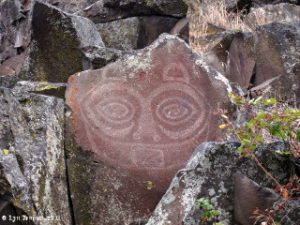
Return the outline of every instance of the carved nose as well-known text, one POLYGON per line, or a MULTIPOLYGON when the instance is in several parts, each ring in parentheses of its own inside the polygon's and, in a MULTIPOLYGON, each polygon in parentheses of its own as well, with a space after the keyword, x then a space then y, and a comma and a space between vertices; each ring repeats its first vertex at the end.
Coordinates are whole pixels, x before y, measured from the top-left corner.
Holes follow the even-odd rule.
POLYGON ((153 143, 154 142, 158 142, 162 139, 161 138, 157 133, 155 126, 155 122, 149 112, 145 113, 144 111, 138 122, 138 128, 133 134, 133 139, 137 141, 149 142, 153 143))
POLYGON ((137 141, 152 142, 159 142, 161 139, 161 137, 154 132, 147 131, 149 130, 147 129, 145 130, 141 128, 140 128, 135 132, 133 134, 133 139, 137 141))

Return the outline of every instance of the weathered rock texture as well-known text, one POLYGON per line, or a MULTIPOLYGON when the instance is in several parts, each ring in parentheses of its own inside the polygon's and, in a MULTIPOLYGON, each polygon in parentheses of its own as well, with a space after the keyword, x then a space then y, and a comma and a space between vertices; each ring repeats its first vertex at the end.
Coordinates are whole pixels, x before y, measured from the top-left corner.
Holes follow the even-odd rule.
POLYGON ((32 38, 29 55, 23 67, 20 77, 22 79, 28 79, 41 81, 60 82, 66 82, 70 74, 86 69, 83 55, 80 49, 81 47, 94 46, 104 46, 100 36, 94 24, 88 19, 77 16, 73 16, 63 12, 56 8, 35 0, 32 11, 32 38))
MULTIPOLYGON (((259 184, 263 186, 269 187, 273 185, 271 181, 255 162, 248 158, 241 159, 240 154, 237 149, 240 144, 234 143, 219 143, 209 142, 201 145, 197 148, 184 169, 179 171, 174 178, 168 190, 156 208, 147 225, 163 225, 168 224, 177 225, 181 224, 190 225, 195 225, 199 224, 204 211, 198 208, 196 204, 196 200, 201 197, 207 198, 211 201, 215 208, 221 212, 217 220, 226 225, 233 224, 234 182, 234 173, 239 172, 251 178, 259 184)), ((293 175, 294 165, 286 158, 276 153, 275 150, 285 150, 287 147, 280 143, 274 143, 265 146, 261 146, 256 154, 266 168, 281 182, 287 182, 289 178, 293 175)), ((255 193, 244 190, 244 194, 243 198, 255 198, 255 193)), ((209 224, 202 221, 201 224, 209 224)))
POLYGON ((247 177, 240 173, 236 173, 234 177, 234 220, 240 224, 245 225, 249 225, 254 224, 256 220, 257 220, 253 214, 254 211, 258 209, 262 212, 267 209, 271 209, 275 202, 281 198, 279 194, 272 189, 262 187, 247 177))
POLYGON ((93 69, 98 69, 105 66, 106 65, 111 62, 115 61, 126 53, 116 49, 103 47, 99 46, 89 46, 81 48, 82 51, 87 60, 87 62, 86 64, 88 68, 93 69))
MULTIPOLYGON (((112 180, 115 176, 119 182, 110 189, 116 200, 110 204, 110 208, 117 209, 121 212, 138 209, 139 215, 146 216, 155 205, 157 199, 163 194, 176 171, 183 166, 198 143, 208 140, 213 140, 217 138, 219 131, 217 126, 218 118, 214 111, 227 100, 226 79, 208 66, 202 58, 193 54, 185 42, 173 36, 162 35, 153 45, 130 56, 108 65, 100 70, 82 72, 74 75, 69 80, 69 87, 66 94, 67 104, 71 107, 73 114, 72 129, 76 140, 83 149, 91 152, 91 157, 88 161, 98 161, 103 168, 100 173, 97 168, 93 173, 96 177, 91 190, 94 194, 92 200, 107 194, 101 192, 106 185, 106 179, 112 180), (135 208, 142 203, 147 207, 135 208), (136 195, 141 196, 136 203, 136 195), (147 184, 152 187, 147 189, 147 184)), ((90 210, 99 216, 102 215, 101 224, 105 224, 108 209, 105 202, 95 201, 90 210)), ((129 223, 131 218, 126 217, 114 224, 129 223)), ((82 183, 87 184, 90 180, 82 179, 82 183)))
POLYGON ((17 76, 19 73, 21 69, 24 59, 25 56, 24 53, 23 54, 17 55, 8 59, 1 64, 0 67, 0 76, 17 76))
POLYGON ((27 25, 28 21, 27 11, 24 10, 24 6, 21 2, 17 0, 13 1, 9 0, 5 0, 0 2, 0 31, 1 29, 0 36, 0 63, 9 58, 15 56, 19 53, 23 51, 28 45, 30 40, 29 30, 27 25))
POLYGON ((230 46, 229 51, 225 73, 227 78, 232 82, 239 84, 241 87, 246 89, 253 85, 251 79, 254 73, 255 66, 254 43, 254 38, 252 33, 239 33, 234 36, 230 46))
POLYGON ((199 52, 200 54, 204 54, 210 66, 211 66, 216 69, 223 74, 225 74, 224 69, 229 57, 228 52, 229 49, 234 38, 238 33, 234 31, 216 31, 211 34, 205 35, 198 37, 194 40, 193 39, 194 47, 195 51, 199 52))
POLYGON ((112 48, 127 50, 143 48, 147 46, 157 39, 160 34, 169 32, 178 20, 179 19, 165 17, 153 16, 146 17, 133 17, 125 19, 118 20, 106 23, 100 23, 96 25, 106 46, 112 48))
POLYGON ((300 91, 299 87, 300 81, 299 79, 300 75, 300 56, 298 53, 300 49, 299 35, 300 22, 292 22, 288 23, 273 23, 257 27, 256 31, 253 33, 237 33, 234 37, 229 49, 228 59, 226 69, 226 77, 232 82, 238 83, 242 87, 246 89, 253 88, 252 92, 264 89, 265 96, 271 96, 275 97, 279 100, 286 101, 299 101, 300 91))
POLYGON ((46 2, 59 8, 66 12, 73 13, 83 9, 96 2, 98 1, 96 0, 58 0, 44 0, 44 2, 46 2))
POLYGON ((274 23, 262 26, 257 29, 255 36, 256 41, 255 44, 256 65, 254 81, 255 86, 260 84, 269 79, 280 76, 278 80, 271 85, 273 94, 280 100, 286 100, 293 99, 296 94, 297 102, 300 102, 300 57, 299 53, 300 47, 300 22, 293 23, 274 23))
POLYGON ((39 221, 33 221, 37 224, 70 224, 70 211, 68 199, 64 155, 64 140, 63 136, 64 126, 64 104, 63 100, 58 98, 31 93, 25 90, 38 91, 49 87, 44 85, 35 84, 19 83, 17 88, 12 90, 4 88, 0 88, 0 115, 1 119, 0 130, 0 137, 1 195, 6 191, 13 193, 13 204, 24 211, 27 215, 42 219, 39 221), (21 87, 24 84, 26 88, 21 87))
POLYGON ((245 23, 254 30, 255 30, 257 26, 258 26, 275 22, 294 22, 298 20, 300 20, 300 6, 297 6, 292 4, 282 3, 283 4, 273 5, 267 5, 262 7, 256 8, 252 8, 251 12, 247 15, 245 19, 245 23))
POLYGON ((90 6, 82 10, 77 13, 79 15, 84 16, 90 19, 96 23, 106 22, 124 18, 130 17, 150 15, 159 15, 177 17, 183 17, 186 13, 187 7, 182 0, 142 0, 138 1, 132 0, 99 0, 90 6))

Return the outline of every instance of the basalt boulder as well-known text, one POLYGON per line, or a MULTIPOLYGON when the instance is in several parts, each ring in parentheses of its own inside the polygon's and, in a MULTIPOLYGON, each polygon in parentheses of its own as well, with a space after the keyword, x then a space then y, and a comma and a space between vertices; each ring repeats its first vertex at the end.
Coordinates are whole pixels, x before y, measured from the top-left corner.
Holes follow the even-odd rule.
POLYGON ((6 60, 0 65, 0 76, 16 76, 20 73, 23 62, 24 62, 25 54, 23 53, 24 54, 17 55, 6 60))
POLYGON ((273 23, 259 27, 255 33, 255 58, 256 62, 255 71, 255 77, 253 78, 254 86, 261 84, 267 80, 278 77, 270 86, 272 87, 270 93, 279 99, 285 101, 293 99, 299 103, 300 99, 300 56, 298 53, 300 49, 300 22, 294 22, 292 23, 273 23))
POLYGON ((90 19, 96 23, 106 22, 130 17, 155 15, 164 16, 177 17, 179 18, 185 16, 187 10, 187 6, 185 4, 182 0, 143 0, 139 1, 131 0, 100 0, 86 8, 76 13, 76 14, 84 16, 90 19))
POLYGON ((106 46, 112 48, 120 49, 125 50, 138 49, 143 48, 151 44, 160 34, 169 32, 178 20, 179 19, 166 17, 156 16, 148 16, 146 17, 132 17, 128 18, 105 23, 100 23, 96 25, 106 46))
POLYGON ((105 66, 107 64, 115 61, 119 58, 126 54, 127 54, 127 52, 112 48, 103 47, 99 46, 87 46, 87 47, 80 48, 88 62, 88 63, 85 64, 91 69, 98 69, 105 66))
POLYGON ((247 89, 254 85, 252 79, 254 73, 255 65, 254 42, 254 38, 252 33, 238 33, 233 39, 230 46, 228 50, 228 55, 226 68, 225 72, 226 76, 231 82, 236 83, 242 87, 242 88, 247 89))
POLYGON ((280 3, 282 4, 272 5, 266 5, 262 7, 254 8, 252 8, 249 14, 248 13, 245 19, 245 23, 254 30, 255 30, 257 26, 259 26, 270 23, 277 22, 293 22, 299 20, 300 20, 300 6, 297 6, 292 4, 284 3, 280 3))
POLYGON ((98 70, 83 71, 70 77, 66 97, 67 103, 71 110, 69 133, 74 137, 74 142, 67 145, 70 178, 73 197, 74 212, 78 216, 77 223, 86 224, 86 220, 99 224, 124 224, 137 223, 145 220, 158 202, 178 169, 183 167, 197 145, 205 140, 216 140, 219 136, 217 109, 228 103, 228 93, 231 89, 226 78, 207 65, 205 59, 193 53, 183 40, 164 34, 150 46, 125 57, 98 70))
POLYGON ((35 224, 60 224, 69 225, 71 221, 70 211, 68 197, 66 172, 64 156, 64 103, 63 99, 34 93, 34 91, 39 91, 50 87, 55 88, 55 84, 41 85, 34 83, 21 82, 16 85, 16 89, 0 88, 0 115, 1 119, 0 130, 0 160, 1 176, 0 181, 1 185, 0 192, 2 202, 4 194, 11 193, 13 196, 3 213, 8 212, 11 207, 17 208, 19 219, 20 224, 32 224, 25 221, 26 216, 31 216, 31 221, 35 224))
POLYGON ((204 54, 210 66, 214 67, 217 70, 223 74, 225 74, 225 66, 228 60, 228 52, 230 48, 231 44, 233 40, 236 35, 239 35, 239 33, 235 31, 227 31, 221 30, 219 31, 215 30, 212 34, 200 35, 201 36, 191 34, 190 40, 193 42, 192 44, 195 50, 201 54, 204 54))
POLYGON ((29 32, 27 24, 28 24, 28 13, 24 9, 24 5, 18 0, 14 1, 6 0, 5 1, 1 1, 0 6, 0 63, 9 58, 15 56, 23 51, 28 46, 30 38, 29 32))
MULTIPOLYGON (((269 188, 274 185, 270 179, 258 166, 251 158, 241 158, 240 152, 238 151, 239 143, 232 143, 228 142, 222 143, 209 142, 204 143, 197 147, 184 169, 178 171, 166 193, 161 199, 147 225, 163 225, 168 224, 177 225, 182 224, 186 225, 209 224, 219 222, 226 225, 234 224, 239 221, 242 225, 249 225, 253 224, 253 220, 249 218, 256 207, 262 210, 273 205, 276 201, 280 200, 279 195, 269 188), (204 198, 209 200, 215 209, 219 211, 220 215, 215 217, 213 221, 205 221, 204 216, 205 210, 199 207, 196 200, 204 198)), ((259 147, 256 155, 269 172, 280 182, 287 183, 294 174, 294 165, 290 159, 279 154, 275 151, 284 151, 287 147, 282 143, 273 143, 259 147)))
POLYGON ((30 47, 29 54, 24 63, 20 75, 20 79, 40 81, 59 82, 66 82, 69 76, 70 75, 88 68, 86 60, 80 48, 91 46, 104 46, 101 38, 93 22, 85 18, 68 14, 50 5, 34 0, 33 5, 31 23, 32 35, 32 39, 30 47))
POLYGON ((228 59, 226 69, 226 77, 232 82, 238 83, 242 88, 249 89, 253 92, 254 96, 263 94, 266 97, 275 97, 279 100, 292 102, 299 101, 300 92, 299 85, 300 84, 299 75, 300 58, 298 52, 300 48, 299 35, 300 22, 272 23, 257 27, 256 31, 252 33, 239 33, 234 37, 229 49, 228 59))

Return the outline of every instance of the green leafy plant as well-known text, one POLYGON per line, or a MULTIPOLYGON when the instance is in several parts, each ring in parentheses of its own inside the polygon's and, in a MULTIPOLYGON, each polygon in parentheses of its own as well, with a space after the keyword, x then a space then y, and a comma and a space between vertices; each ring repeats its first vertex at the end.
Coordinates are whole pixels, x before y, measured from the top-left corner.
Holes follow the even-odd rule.
POLYGON ((255 99, 247 99, 241 96, 232 94, 230 97, 233 103, 240 109, 248 110, 251 114, 249 120, 242 125, 237 125, 230 121, 228 117, 222 112, 222 116, 225 122, 219 126, 221 129, 230 128, 238 138, 241 143, 239 150, 244 156, 252 158, 265 173, 280 187, 280 191, 283 197, 287 198, 288 194, 286 189, 270 174, 258 159, 254 153, 258 145, 263 143, 267 140, 280 140, 287 144, 287 149, 278 153, 283 154, 291 154, 298 159, 300 156, 300 110, 296 108, 293 108, 285 104, 279 104, 275 98, 265 99, 261 97, 255 99))
MULTIPOLYGON (((197 198, 197 203, 196 203, 199 209, 203 210, 202 221, 210 221, 214 219, 220 215, 220 211, 216 209, 215 208, 207 198, 202 197, 198 199, 197 198)), ((216 223, 220 225, 222 224, 218 223, 216 223)))
POLYGON ((273 180, 276 185, 275 190, 280 193, 284 201, 278 206, 264 211, 256 210, 253 217, 258 221, 264 221, 260 224, 271 225, 281 225, 273 219, 275 214, 286 210, 285 207, 286 200, 291 199, 299 199, 300 184, 299 179, 296 175, 289 183, 283 185, 279 183, 275 177, 267 170, 256 156, 255 151, 258 145, 265 143, 267 141, 281 141, 285 143, 287 147, 286 150, 277 152, 282 155, 292 155, 296 158, 300 158, 300 110, 285 103, 280 103, 274 98, 265 99, 262 96, 255 99, 248 99, 244 97, 232 94, 230 97, 232 102, 236 105, 238 111, 243 112, 247 112, 247 120, 242 124, 238 124, 231 121, 223 110, 221 113, 224 123, 219 126, 222 129, 231 129, 231 130, 239 140, 241 144, 239 150, 245 157, 249 157, 254 160, 261 169, 265 172, 267 176, 273 180))

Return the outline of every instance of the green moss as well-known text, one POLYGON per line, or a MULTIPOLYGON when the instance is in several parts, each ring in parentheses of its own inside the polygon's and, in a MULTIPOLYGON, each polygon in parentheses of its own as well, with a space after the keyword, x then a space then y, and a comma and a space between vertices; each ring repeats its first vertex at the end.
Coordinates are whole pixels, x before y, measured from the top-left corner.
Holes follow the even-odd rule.
POLYGON ((90 225, 94 225, 92 217, 92 214, 94 210, 93 206, 91 202, 90 189, 91 184, 93 179, 88 160, 84 159, 81 157, 73 160, 69 164, 71 184, 72 184, 72 195, 74 196, 73 203, 75 216, 78 223, 83 224, 90 225))
POLYGON ((56 89, 60 87, 53 84, 47 83, 41 83, 39 87, 38 86, 37 91, 43 91, 47 90, 56 89))
POLYGON ((70 125, 71 123, 70 118, 67 117, 66 119, 65 140, 65 147, 66 151, 68 172, 70 187, 73 196, 72 201, 75 219, 78 224, 94 225, 92 215, 93 210, 93 206, 91 200, 90 189, 91 191, 91 185, 94 179, 91 170, 90 161, 91 163, 90 157, 87 152, 82 150, 76 143, 71 131, 70 125))

